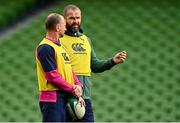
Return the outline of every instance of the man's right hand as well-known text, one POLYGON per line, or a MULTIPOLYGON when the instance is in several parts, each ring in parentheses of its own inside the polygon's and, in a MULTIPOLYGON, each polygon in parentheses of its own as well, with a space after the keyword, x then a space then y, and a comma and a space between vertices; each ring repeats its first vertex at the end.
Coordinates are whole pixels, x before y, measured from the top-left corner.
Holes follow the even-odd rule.
POLYGON ((78 101, 81 105, 81 107, 84 106, 86 106, 84 99, 81 97, 79 97, 78 101))

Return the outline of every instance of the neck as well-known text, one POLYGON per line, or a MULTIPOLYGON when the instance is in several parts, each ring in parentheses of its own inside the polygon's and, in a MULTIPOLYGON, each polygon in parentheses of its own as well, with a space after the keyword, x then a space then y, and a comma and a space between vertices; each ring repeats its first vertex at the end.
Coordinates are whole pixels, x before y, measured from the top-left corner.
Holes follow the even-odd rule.
POLYGON ((48 31, 46 34, 46 37, 52 40, 58 41, 57 40, 59 39, 59 35, 55 32, 48 31))

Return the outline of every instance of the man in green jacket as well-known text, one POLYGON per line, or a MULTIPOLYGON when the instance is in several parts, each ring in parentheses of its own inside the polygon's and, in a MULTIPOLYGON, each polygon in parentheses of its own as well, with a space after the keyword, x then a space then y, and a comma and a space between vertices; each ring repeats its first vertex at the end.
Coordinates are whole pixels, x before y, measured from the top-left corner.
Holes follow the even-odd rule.
POLYGON ((77 6, 73 5, 69 5, 64 8, 64 17, 66 21, 66 27, 67 29, 64 36, 60 39, 60 43, 64 46, 66 50, 69 55, 72 67, 78 78, 83 85, 83 97, 85 100, 86 108, 86 112, 84 117, 80 120, 78 121, 89 122, 94 122, 94 116, 91 102, 90 98, 91 94, 91 86, 92 84, 90 79, 91 73, 91 72, 95 72, 96 73, 111 69, 114 65, 122 63, 124 63, 127 55, 128 54, 124 51, 118 53, 112 58, 105 60, 100 60, 97 58, 91 43, 90 39, 85 35, 80 27, 81 23, 81 11, 77 6))

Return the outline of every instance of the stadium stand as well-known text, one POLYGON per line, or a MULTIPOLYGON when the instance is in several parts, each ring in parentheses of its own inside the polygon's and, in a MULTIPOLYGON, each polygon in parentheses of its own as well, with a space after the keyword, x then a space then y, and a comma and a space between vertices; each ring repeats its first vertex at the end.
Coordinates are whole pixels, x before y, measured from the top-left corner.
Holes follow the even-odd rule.
POLYGON ((39 10, 41 8, 51 4, 55 2, 57 0, 50 0, 52 1, 46 0, 1 0, 0 3, 0 31, 15 23, 21 19, 24 19, 28 14, 29 16, 33 14, 33 12, 39 10))
MULTIPOLYGON (((122 0, 91 0, 91 3, 87 0, 80 1, 74 0, 66 0, 68 1, 59 2, 43 11, 25 22, 19 27, 5 36, 1 35, 0 40, 0 121, 8 122, 15 121, 41 121, 41 116, 38 104, 38 91, 36 75, 35 54, 35 49, 37 45, 41 40, 44 35, 44 21, 49 12, 57 12, 61 13, 64 6, 68 4, 76 4, 82 9, 83 19, 83 28, 92 41, 98 57, 104 59, 113 56, 115 52, 122 50, 127 50, 128 55, 126 63, 115 67, 110 71, 100 74, 92 74, 93 88, 92 98, 96 121, 121 121, 123 122, 134 121, 138 122, 143 121, 165 122, 170 121, 176 122, 180 121, 180 75, 179 77, 180 67, 179 37, 180 3, 178 0, 161 0, 157 1, 153 0, 130 0, 126 1, 122 0)), ((3 21, 8 18, 12 18, 16 14, 20 14, 18 9, 15 13, 8 14, 4 14, 3 21)), ((0 13, 3 13, 1 6, 0 13)))

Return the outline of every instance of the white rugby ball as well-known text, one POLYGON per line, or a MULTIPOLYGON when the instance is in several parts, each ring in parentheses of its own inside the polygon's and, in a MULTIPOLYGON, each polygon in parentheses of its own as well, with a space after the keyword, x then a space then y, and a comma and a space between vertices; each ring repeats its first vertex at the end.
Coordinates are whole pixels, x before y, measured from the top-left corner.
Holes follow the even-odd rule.
POLYGON ((70 115, 73 119, 74 120, 80 119, 84 117, 83 116, 85 115, 85 108, 86 107, 82 106, 81 105, 76 98, 72 97, 68 99, 67 108, 70 115))

